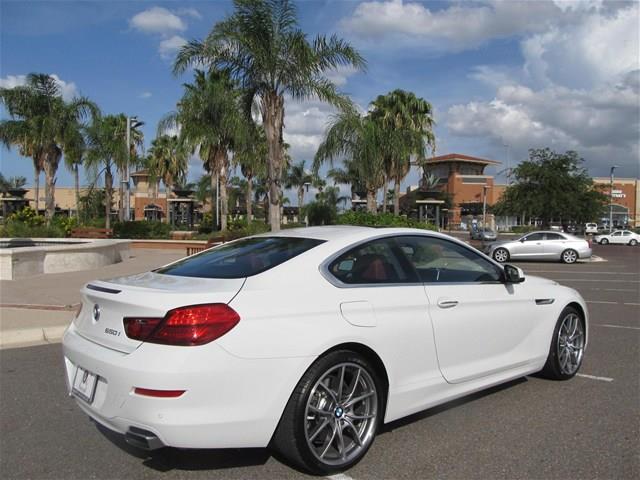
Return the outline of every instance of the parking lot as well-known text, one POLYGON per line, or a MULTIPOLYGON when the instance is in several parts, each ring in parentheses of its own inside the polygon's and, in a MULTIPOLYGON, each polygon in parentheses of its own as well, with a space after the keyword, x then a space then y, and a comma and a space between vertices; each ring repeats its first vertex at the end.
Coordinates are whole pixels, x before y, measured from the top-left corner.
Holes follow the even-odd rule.
MULTIPOLYGON (((334 479, 403 478, 546 478, 640 478, 640 247, 595 246, 594 253, 607 261, 565 265, 558 263, 518 263, 527 274, 548 277, 579 290, 590 306, 590 342, 579 377, 565 383, 529 377, 427 411, 385 426, 365 459, 345 475, 335 475, 334 479)), ((0 472, 3 478, 95 478, 100 479, 123 478, 299 478, 305 476, 274 459, 267 450, 181 451, 167 448, 150 454, 130 448, 120 437, 95 426, 65 394, 60 344, 0 351, 0 413, 0 472)))

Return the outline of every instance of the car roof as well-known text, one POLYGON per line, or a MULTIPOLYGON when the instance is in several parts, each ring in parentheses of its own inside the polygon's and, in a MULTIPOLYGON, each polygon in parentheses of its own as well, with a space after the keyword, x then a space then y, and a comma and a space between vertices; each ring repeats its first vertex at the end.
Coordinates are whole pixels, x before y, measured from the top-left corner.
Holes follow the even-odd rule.
POLYGON ((279 232, 267 232, 256 236, 271 237, 287 237, 310 238, 324 240, 329 243, 349 243, 376 237, 390 235, 430 235, 445 238, 452 238, 447 235, 437 232, 429 230, 411 228, 389 227, 372 227, 345 225, 305 227, 279 230, 279 232))

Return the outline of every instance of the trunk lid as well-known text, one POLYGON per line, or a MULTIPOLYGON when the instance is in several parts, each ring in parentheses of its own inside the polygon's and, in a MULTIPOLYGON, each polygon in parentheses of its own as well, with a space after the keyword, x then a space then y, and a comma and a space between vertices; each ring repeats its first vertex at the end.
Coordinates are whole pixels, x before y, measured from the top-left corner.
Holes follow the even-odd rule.
POLYGON ((229 303, 239 291, 244 283, 245 278, 231 279, 211 279, 165 275, 152 272, 102 281, 92 281, 81 290, 82 310, 74 322, 79 334, 91 341, 111 349, 127 353, 134 351, 142 342, 131 339, 125 334, 123 321, 124 317, 164 317, 168 310, 183 306, 211 303, 229 303))

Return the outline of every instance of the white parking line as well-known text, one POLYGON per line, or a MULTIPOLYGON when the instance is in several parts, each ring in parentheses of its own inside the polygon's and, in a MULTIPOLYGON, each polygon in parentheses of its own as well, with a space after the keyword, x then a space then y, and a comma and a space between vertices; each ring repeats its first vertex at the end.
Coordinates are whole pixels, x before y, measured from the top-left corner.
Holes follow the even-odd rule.
POLYGON ((622 326, 618 325, 604 324, 596 324, 592 326, 602 327, 613 328, 625 329, 640 330, 640 327, 622 326))
POLYGON ((558 279, 552 279, 556 281, 580 282, 596 282, 619 283, 640 283, 640 280, 629 280, 625 279, 619 280, 611 280, 591 279, 587 279, 567 278, 562 278, 558 279))
POLYGON ((583 270, 572 272, 565 270, 529 270, 529 269, 524 272, 539 273, 553 273, 576 274, 582 274, 586 273, 591 274, 596 274, 619 275, 633 275, 638 276, 638 273, 614 272, 608 272, 586 271, 581 271, 583 270))
POLYGON ((324 477, 331 480, 355 480, 351 477, 343 473, 339 473, 330 476, 324 477))
POLYGON ((576 374, 576 376, 589 379, 603 381, 607 382, 611 382, 615 379, 609 377, 605 377, 595 376, 584 374, 576 374))
POLYGON ((640 306, 640 303, 637 303, 627 302, 622 304, 626 305, 635 306, 640 306))

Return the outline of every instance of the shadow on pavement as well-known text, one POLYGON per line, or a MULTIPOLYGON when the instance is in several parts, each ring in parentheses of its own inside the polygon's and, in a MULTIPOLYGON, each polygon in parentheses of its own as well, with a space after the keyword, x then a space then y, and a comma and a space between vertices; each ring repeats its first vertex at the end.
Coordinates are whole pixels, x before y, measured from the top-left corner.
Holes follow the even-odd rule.
POLYGON ((465 404, 474 401, 527 382, 527 378, 524 377, 499 385, 490 388, 434 407, 414 414, 389 423, 380 428, 379 435, 383 434, 430 417, 465 404))
POLYGON ((188 449, 164 448, 152 451, 145 451, 132 446, 125 441, 124 436, 112 431, 96 422, 97 429, 111 442, 116 446, 127 453, 142 460, 143 465, 160 472, 165 472, 173 470, 211 470, 253 466, 264 465, 271 456, 267 449, 260 448, 246 449, 188 449))

